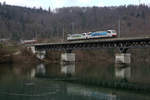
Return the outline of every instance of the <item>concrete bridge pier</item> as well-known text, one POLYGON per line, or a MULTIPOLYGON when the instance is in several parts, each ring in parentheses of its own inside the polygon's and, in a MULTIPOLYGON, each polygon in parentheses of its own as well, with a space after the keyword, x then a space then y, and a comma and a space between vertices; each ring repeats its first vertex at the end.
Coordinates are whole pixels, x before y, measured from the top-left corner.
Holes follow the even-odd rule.
POLYGON ((72 53, 72 50, 66 50, 66 52, 61 54, 61 64, 66 64, 75 63, 75 53, 72 53))
POLYGON ((46 54, 46 50, 41 50, 43 51, 36 51, 36 56, 37 58, 42 60, 43 59, 44 59, 46 54))
POLYGON ((68 49, 70 50, 66 50, 66 52, 61 54, 61 72, 64 74, 68 77, 72 76, 75 72, 75 53, 72 53, 72 50, 68 49))
POLYGON ((127 53, 128 48, 120 48, 120 53, 117 53, 115 56, 115 64, 118 66, 126 65, 130 65, 131 61, 131 54, 129 53, 127 53))
POLYGON ((31 46, 29 47, 32 53, 36 55, 37 58, 42 60, 43 59, 44 59, 46 54, 46 50, 38 50, 40 51, 35 50, 35 46, 31 46))

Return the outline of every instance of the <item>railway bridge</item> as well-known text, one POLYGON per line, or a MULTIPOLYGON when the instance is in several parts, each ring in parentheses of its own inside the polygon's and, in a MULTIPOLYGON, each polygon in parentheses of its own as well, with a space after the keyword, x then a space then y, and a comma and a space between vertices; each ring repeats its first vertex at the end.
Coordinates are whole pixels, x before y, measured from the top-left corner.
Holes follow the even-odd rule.
POLYGON ((105 39, 89 40, 75 41, 71 41, 60 43, 41 43, 32 45, 32 49, 35 53, 36 52, 38 51, 40 55, 44 55, 46 50, 57 51, 65 51, 65 53, 61 55, 61 59, 64 61, 75 61, 75 54, 71 52, 73 51, 71 50, 82 49, 101 49, 106 48, 110 49, 112 48, 116 48, 120 50, 120 53, 116 54, 115 60, 116 58, 116 63, 119 62, 123 63, 130 64, 131 60, 130 59, 131 54, 126 52, 128 51, 127 50, 131 48, 145 48, 150 47, 150 37, 130 37, 128 38, 109 38, 105 39))

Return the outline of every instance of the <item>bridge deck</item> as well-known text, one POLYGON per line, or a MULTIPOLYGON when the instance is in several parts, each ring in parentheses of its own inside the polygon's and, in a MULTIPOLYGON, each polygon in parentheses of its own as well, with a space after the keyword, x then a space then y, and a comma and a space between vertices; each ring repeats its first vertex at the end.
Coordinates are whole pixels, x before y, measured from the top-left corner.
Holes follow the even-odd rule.
POLYGON ((69 41, 60 43, 42 43, 34 44, 34 46, 47 45, 51 45, 64 44, 68 44, 81 43, 86 43, 99 42, 113 42, 126 41, 136 41, 134 40, 139 41, 137 40, 141 41, 142 40, 143 41, 150 40, 150 37, 130 37, 126 38, 114 38, 100 39, 86 40, 73 41, 69 41))
POLYGON ((46 49, 56 50, 61 49, 80 49, 93 48, 106 47, 104 48, 112 47, 110 48, 115 47, 124 48, 139 47, 145 47, 150 46, 150 37, 131 37, 127 38, 114 38, 100 39, 90 40, 74 41, 69 41, 61 43, 42 43, 32 45, 36 47, 35 48, 39 50, 46 49))

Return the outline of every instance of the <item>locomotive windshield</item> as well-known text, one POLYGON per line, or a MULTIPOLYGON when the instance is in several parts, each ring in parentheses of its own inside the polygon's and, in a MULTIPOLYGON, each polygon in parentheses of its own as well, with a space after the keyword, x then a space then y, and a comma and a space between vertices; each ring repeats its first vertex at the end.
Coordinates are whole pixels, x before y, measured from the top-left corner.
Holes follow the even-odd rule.
POLYGON ((112 33, 116 33, 116 31, 114 30, 112 30, 112 33))

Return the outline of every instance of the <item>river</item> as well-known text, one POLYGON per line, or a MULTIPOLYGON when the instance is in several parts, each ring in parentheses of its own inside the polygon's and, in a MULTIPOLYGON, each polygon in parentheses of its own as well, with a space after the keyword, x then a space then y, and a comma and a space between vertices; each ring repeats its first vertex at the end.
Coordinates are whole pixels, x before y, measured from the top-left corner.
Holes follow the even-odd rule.
POLYGON ((66 82, 58 80, 57 81, 58 77, 62 76, 69 77, 85 77, 94 78, 98 80, 111 80, 115 79, 120 80, 127 80, 130 82, 135 82, 139 83, 148 84, 150 83, 150 79, 147 77, 150 77, 150 69, 148 65, 143 67, 139 66, 131 66, 120 68, 115 67, 111 65, 105 66, 106 67, 95 64, 81 63, 65 65, 55 64, 49 64, 45 65, 41 63, 36 65, 32 65, 26 64, 28 65, 0 65, 0 100, 150 100, 150 97, 149 93, 136 92, 124 90, 105 88, 98 86, 94 86, 84 85, 66 82))

